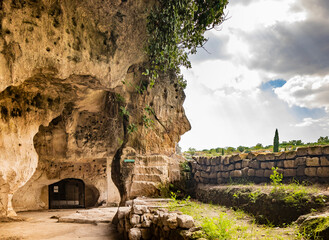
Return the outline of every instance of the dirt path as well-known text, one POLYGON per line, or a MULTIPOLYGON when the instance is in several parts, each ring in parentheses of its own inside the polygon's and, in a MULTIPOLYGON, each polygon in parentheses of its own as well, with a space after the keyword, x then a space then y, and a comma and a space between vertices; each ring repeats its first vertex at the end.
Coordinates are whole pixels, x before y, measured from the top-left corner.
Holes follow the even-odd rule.
MULTIPOLYGON (((100 240, 116 240, 120 239, 116 232, 114 226, 109 223, 99 223, 95 224, 79 223, 62 223, 55 219, 51 219, 52 216, 63 217, 74 214, 78 210, 62 210, 58 211, 26 212, 17 213, 19 217, 27 218, 27 220, 22 222, 14 222, 0 223, 0 240, 18 240, 22 239, 31 240, 42 240, 46 239, 57 240, 72 240, 77 239, 100 240)), ((113 209, 112 213, 109 217, 110 220, 116 211, 113 209)))

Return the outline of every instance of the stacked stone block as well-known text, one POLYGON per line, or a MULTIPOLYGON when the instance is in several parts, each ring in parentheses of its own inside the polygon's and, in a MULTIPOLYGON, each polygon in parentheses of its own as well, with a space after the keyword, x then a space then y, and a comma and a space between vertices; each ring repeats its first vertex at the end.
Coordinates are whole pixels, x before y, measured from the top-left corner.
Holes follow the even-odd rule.
POLYGON ((198 183, 211 184, 216 184, 228 182, 231 179, 239 179, 244 178, 258 182, 264 182, 269 181, 269 177, 273 173, 272 168, 277 167, 279 172, 283 174, 283 179, 292 179, 292 178, 304 180, 310 179, 313 182, 318 182, 325 183, 329 182, 329 146, 316 146, 312 147, 299 148, 295 151, 289 151, 277 153, 255 153, 255 152, 239 154, 229 156, 207 157, 195 157, 192 163, 192 173, 194 174, 194 178, 198 183))
POLYGON ((190 233, 194 231, 194 225, 194 219, 190 216, 175 212, 169 212, 165 209, 162 209, 158 207, 145 205, 144 201, 137 200, 133 200, 131 207, 119 207, 118 214, 119 222, 117 226, 119 232, 123 235, 125 239, 134 240, 138 240, 142 239, 146 240, 155 239, 180 239, 184 240, 189 238, 190 233))

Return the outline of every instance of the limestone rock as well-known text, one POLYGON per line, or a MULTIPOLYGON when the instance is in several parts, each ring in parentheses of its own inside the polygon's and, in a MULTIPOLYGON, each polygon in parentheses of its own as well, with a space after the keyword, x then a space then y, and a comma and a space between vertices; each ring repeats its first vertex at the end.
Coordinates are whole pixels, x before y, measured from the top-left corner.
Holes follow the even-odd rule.
POLYGON ((131 209, 130 207, 120 207, 118 210, 118 217, 119 219, 123 219, 127 216, 131 209))
MULTIPOLYGON (((301 224, 299 228, 301 233, 305 234, 308 238, 313 239, 328 239, 329 233, 329 214, 327 213, 323 213, 325 214, 321 214, 313 216, 308 216, 301 224)), ((300 219, 296 220, 298 221, 299 220, 300 222, 300 219)))
POLYGON ((317 175, 320 177, 329 177, 329 167, 319 167, 317 170, 317 175))
POLYGON ((319 159, 318 157, 314 157, 310 158, 312 157, 307 157, 306 162, 306 166, 312 166, 310 167, 315 166, 319 166, 320 164, 319 159))
POLYGON ((314 177, 317 176, 317 168, 315 167, 309 167, 305 168, 305 175, 310 177, 314 177))
POLYGON ((248 159, 243 159, 242 162, 242 168, 248 167, 249 165, 250 160, 248 159))
POLYGON ((242 175, 242 171, 240 170, 235 170, 231 172, 230 173, 230 177, 241 177, 242 175))
POLYGON ((297 156, 304 156, 308 155, 308 148, 304 147, 300 147, 298 148, 297 149, 297 156))
POLYGON ((296 158, 297 154, 297 152, 295 151, 287 151, 286 153, 285 151, 286 157, 286 159, 292 159, 296 158))
POLYGON ((178 225, 177 219, 177 215, 176 213, 173 213, 169 214, 167 219, 166 220, 168 224, 167 224, 170 229, 176 229, 178 225))
POLYGON ((144 50, 145 43, 147 43, 146 18, 155 1, 91 1, 83 0, 43 1, 17 1, 5 0, 0 2, 1 27, 4 33, 0 37, 0 158, 0 215, 15 215, 11 199, 16 210, 48 209, 47 186, 66 178, 76 178, 84 181, 90 204, 110 204, 119 202, 118 191, 112 179, 110 166, 114 155, 121 145, 123 134, 122 116, 120 114, 120 105, 125 102, 130 113, 130 121, 139 123, 146 105, 154 109, 154 124, 152 132, 141 126, 128 140, 126 147, 123 151, 125 157, 134 157, 135 164, 130 164, 132 172, 136 177, 130 185, 129 197, 153 194, 160 183, 179 179, 179 170, 178 156, 174 156, 175 146, 183 133, 190 129, 190 125, 185 115, 182 105, 185 97, 175 78, 171 76, 162 76, 152 89, 148 89, 145 95, 137 94, 134 86, 148 81, 143 74, 147 60, 144 50), (156 159, 156 166, 145 159, 156 159), (151 173, 143 178, 144 168, 151 173), (132 149, 136 152, 126 154, 125 149, 132 149))
POLYGON ((146 205, 138 205, 134 204, 132 208, 132 213, 141 215, 145 213, 149 212, 149 211, 146 205))
POLYGON ((256 172, 256 170, 254 169, 250 169, 249 167, 248 172, 248 176, 251 177, 255 176, 256 172))
POLYGON ((320 162, 321 166, 329 166, 329 161, 328 157, 323 156, 321 157, 320 158, 320 162))
POLYGON ((129 231, 128 238, 129 236, 129 240, 140 240, 142 236, 142 234, 141 229, 137 228, 131 228, 129 231))
POLYGON ((312 146, 314 147, 309 147, 308 150, 308 154, 311 155, 315 155, 313 156, 320 155, 322 154, 322 147, 320 146, 312 146))
POLYGON ((130 223, 133 227, 134 226, 140 223, 141 219, 141 217, 140 216, 136 214, 132 214, 132 216, 130 218, 130 223))
POLYGON ((283 161, 283 164, 284 168, 292 168, 296 167, 296 165, 295 160, 285 160, 287 161, 283 161))
POLYGON ((194 222, 193 217, 192 217, 188 215, 178 215, 177 218, 177 222, 179 227, 181 228, 185 228, 185 229, 194 227, 194 222))
POLYGON ((295 169, 283 169, 283 176, 286 177, 295 177, 297 173, 297 170, 295 169))
POLYGON ((258 177, 264 177, 264 171, 266 170, 260 169, 255 171, 255 176, 258 177))

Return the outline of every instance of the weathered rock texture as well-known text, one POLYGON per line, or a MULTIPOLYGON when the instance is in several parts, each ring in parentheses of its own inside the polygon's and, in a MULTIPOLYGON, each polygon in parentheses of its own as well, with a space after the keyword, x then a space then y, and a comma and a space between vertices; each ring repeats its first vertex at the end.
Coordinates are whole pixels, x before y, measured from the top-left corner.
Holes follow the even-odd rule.
POLYGON ((193 217, 176 212, 169 212, 165 209, 159 209, 160 205, 151 202, 153 205, 146 201, 135 199, 129 207, 120 207, 118 213, 119 222, 117 226, 118 232, 124 236, 124 239, 134 240, 138 240, 142 239, 146 240, 157 239, 164 239, 183 240, 196 239, 192 237, 195 232, 199 230, 199 228, 195 228, 193 217))
POLYGON ((76 178, 84 180, 90 195, 90 204, 119 202, 119 194, 112 180, 111 165, 113 157, 121 146, 122 153, 133 152, 136 162, 126 166, 124 162, 125 155, 120 155, 122 167, 120 171, 120 175, 133 176, 129 179, 124 178, 129 197, 148 193, 150 188, 142 186, 153 185, 175 178, 175 174, 170 169, 179 169, 175 157, 175 143, 179 141, 180 135, 190 128, 182 107, 184 93, 177 84, 174 76, 163 76, 156 86, 140 95, 135 89, 147 83, 147 79, 142 75, 147 59, 143 51, 147 38, 146 29, 146 17, 154 2, 145 0, 130 1, 108 0, 64 0, 60 1, 38 0, 5 0, 0 2, 0 135, 0 215, 14 215, 11 201, 15 192, 14 205, 18 210, 47 208, 48 200, 47 186, 64 178, 76 178), (138 129, 127 137, 124 130, 123 119, 120 113, 120 106, 125 106, 130 113, 128 124, 134 123, 138 129), (145 105, 154 108, 152 129, 143 127, 143 118, 145 105))
POLYGON ((198 183, 211 184, 224 183, 230 180, 239 180, 243 179, 256 182, 257 183, 270 181, 270 176, 273 172, 271 167, 277 167, 279 172, 283 174, 283 180, 288 181, 292 179, 305 180, 320 183, 329 183, 329 146, 316 146, 314 147, 310 147, 300 148, 295 151, 276 153, 262 153, 258 154, 254 153, 233 155, 231 156, 222 156, 210 158, 204 157, 196 157, 191 164, 194 178, 198 183))

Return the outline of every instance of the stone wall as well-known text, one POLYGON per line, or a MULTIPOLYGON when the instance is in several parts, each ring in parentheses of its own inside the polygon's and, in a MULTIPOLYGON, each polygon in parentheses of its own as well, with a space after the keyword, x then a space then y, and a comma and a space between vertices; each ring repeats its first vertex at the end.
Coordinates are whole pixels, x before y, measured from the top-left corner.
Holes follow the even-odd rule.
POLYGON ((182 240, 193 239, 190 237, 195 232, 199 230, 199 228, 194 228, 194 219, 190 216, 175 212, 170 212, 166 209, 162 209, 155 205, 151 206, 147 205, 147 203, 141 200, 135 199, 129 207, 120 207, 118 213, 119 222, 117 226, 119 233, 123 235, 125 239, 134 240, 145 239, 143 240, 156 239, 169 239, 173 240, 178 239, 182 240))
POLYGON ((246 153, 229 156, 207 157, 195 157, 191 165, 194 178, 198 183, 211 184, 216 184, 229 182, 231 180, 247 180, 257 182, 268 182, 272 173, 272 167, 277 167, 279 172, 283 174, 283 180, 287 181, 293 179, 322 183, 329 183, 329 146, 315 146, 313 147, 309 147, 299 148, 295 151, 289 151, 277 153, 246 153))

